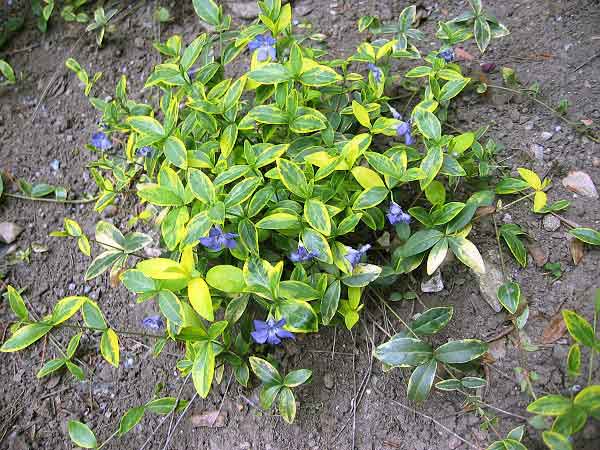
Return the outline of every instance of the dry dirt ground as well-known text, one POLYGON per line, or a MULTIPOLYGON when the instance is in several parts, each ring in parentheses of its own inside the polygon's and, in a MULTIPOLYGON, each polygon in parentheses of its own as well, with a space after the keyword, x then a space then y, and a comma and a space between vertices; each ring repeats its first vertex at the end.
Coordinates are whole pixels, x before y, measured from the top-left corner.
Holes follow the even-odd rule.
MULTIPOLYGON (((410 405, 405 396, 408 374, 398 370, 384 374, 378 363, 371 364, 370 339, 381 343, 386 337, 373 321, 390 330, 400 324, 374 304, 368 305, 369 313, 351 336, 347 331, 327 329, 278 350, 284 366, 313 368, 313 383, 299 390, 299 410, 296 423, 288 427, 278 416, 262 413, 251 405, 257 391, 240 389, 232 383, 222 405, 223 427, 212 429, 194 426, 190 418, 218 408, 226 391, 227 377, 208 399, 195 401, 172 438, 171 449, 282 449, 351 449, 386 449, 425 450, 469 448, 438 425, 398 406, 398 401, 432 417, 464 439, 484 449, 496 436, 493 430, 480 430, 481 419, 474 412, 464 412, 461 395, 436 392, 422 405, 410 405), (366 388, 354 415, 351 401, 364 379, 366 388)), ((26 352, 0 355, 0 449, 71 449, 65 423, 73 418, 87 422, 101 439, 111 435, 125 409, 147 402, 158 382, 164 385, 163 395, 175 395, 183 383, 174 370, 176 347, 170 347, 157 359, 153 359, 145 340, 123 339, 121 367, 116 371, 95 354, 96 337, 85 338, 81 355, 91 380, 79 384, 65 373, 40 381, 34 375, 45 359, 54 356, 54 347, 38 345, 26 352)), ((96 192, 85 167, 93 157, 83 147, 97 127, 98 116, 85 99, 74 76, 61 67, 83 29, 56 18, 45 36, 36 31, 32 19, 1 53, 24 78, 16 86, 0 90, 0 166, 5 176, 65 186, 72 193, 96 192), (34 111, 47 85, 51 86, 34 118, 34 111)), ((570 117, 600 122, 600 57, 576 69, 599 51, 600 43, 600 3, 596 0, 488 0, 483 3, 512 30, 512 35, 493 43, 483 59, 472 45, 465 48, 477 58, 464 66, 477 78, 480 61, 514 68, 524 83, 540 82, 542 97, 553 105, 567 98, 570 117)), ((449 119, 455 128, 472 129, 489 124, 489 136, 505 147, 499 156, 507 172, 524 165, 554 178, 549 200, 568 199, 573 203, 563 216, 582 225, 600 228, 600 201, 570 194, 560 181, 571 169, 586 171, 598 187, 600 182, 600 145, 582 136, 546 110, 524 99, 494 93, 484 96, 467 93, 449 119)), ((98 300, 113 327, 135 329, 154 307, 150 301, 139 306, 124 288, 111 288, 105 276, 85 284, 83 274, 89 262, 70 243, 47 236, 67 216, 78 220, 89 235, 98 217, 90 205, 61 205, 4 198, 0 203, 0 218, 26 227, 15 244, 22 250, 36 243, 48 246, 46 253, 32 253, 29 262, 6 267, 4 254, 2 268, 10 284, 27 288, 26 295, 37 315, 46 314, 57 300, 67 295, 84 293, 98 300)), ((590 318, 593 287, 599 287, 600 251, 588 248, 580 265, 572 264, 565 226, 549 233, 524 201, 498 217, 498 221, 519 223, 529 234, 538 259, 561 263, 564 273, 556 282, 532 259, 524 270, 508 259, 508 271, 520 282, 531 313, 525 332, 532 343, 540 343, 543 330, 562 307, 575 309, 590 318)), ((118 24, 118 30, 99 51, 90 35, 84 36, 72 54, 87 70, 105 72, 99 84, 103 96, 111 93, 120 74, 127 74, 132 92, 137 92, 158 58, 150 43, 179 32, 189 42, 202 28, 187 0, 174 2, 123 2, 142 5, 118 24), (156 3, 169 7, 175 21, 158 28, 151 19, 156 3)), ((522 366, 539 374, 535 392, 562 392, 571 388, 564 365, 569 342, 565 337, 529 353, 516 348, 514 334, 494 341, 485 402, 522 416, 530 398, 518 388, 513 369, 522 366)), ((447 337, 487 339, 503 331, 506 315, 494 312, 482 298, 477 279, 458 262, 442 269, 446 288, 437 294, 421 294, 426 306, 454 305, 454 320, 439 340, 447 337)), ((312 21, 315 30, 326 34, 328 46, 335 55, 348 55, 363 37, 355 33, 358 17, 368 13, 392 21, 409 2, 387 0, 296 0, 296 19, 312 21)), ((161 449, 169 422, 158 428, 160 418, 148 416, 132 432, 104 447, 108 450, 140 448, 150 436, 148 448, 161 449)), ((419 1, 429 17, 420 26, 431 33, 438 20, 446 20, 468 7, 465 1, 419 1)), ((488 217, 477 226, 473 237, 490 265, 500 266, 492 222, 488 217)), ((600 428, 591 422, 576 438, 576 449, 600 449, 600 428)), ((119 203, 103 216, 124 228, 132 209, 119 203)), ((523 421, 500 412, 495 427, 501 435, 523 421)), ((224 2, 236 21, 245 21, 245 2, 224 2)), ((0 303, 0 336, 13 318, 6 302, 0 303)), ((526 443, 530 449, 541 449, 539 433, 529 427, 526 443)), ((411 304, 394 304, 398 315, 409 317, 411 304)), ((12 7, 0 6, 0 17, 21 6, 15 1, 12 7)), ((183 399, 194 395, 190 382, 183 389, 183 399)), ((498 71, 487 76, 493 83, 502 83, 498 71)), ((421 44, 423 53, 435 48, 430 40, 421 44)), ((68 333, 60 332, 56 337, 64 343, 68 333)))

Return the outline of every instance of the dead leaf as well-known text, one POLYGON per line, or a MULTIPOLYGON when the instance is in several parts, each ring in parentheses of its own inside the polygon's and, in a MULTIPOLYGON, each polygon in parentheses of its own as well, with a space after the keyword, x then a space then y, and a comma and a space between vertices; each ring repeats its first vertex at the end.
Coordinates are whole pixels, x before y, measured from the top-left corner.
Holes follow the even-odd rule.
POLYGON ((461 47, 457 47, 456 49, 455 47, 455 59, 465 61, 472 61, 475 57, 461 47))
POLYGON ((566 334, 566 326, 562 316, 562 312, 559 311, 550 321, 548 325, 544 330, 542 334, 542 344, 550 344, 555 342, 566 334))
POLYGON ((585 247, 583 242, 577 239, 573 238, 570 242, 570 251, 574 264, 578 265, 582 259, 584 255, 585 247))
POLYGON ((476 212, 476 216, 479 217, 483 217, 494 213, 496 210, 495 206, 482 206, 477 208, 476 212))
POLYGON ((541 267, 548 262, 548 257, 549 257, 547 249, 543 248, 536 243, 527 243, 526 246, 528 251, 533 258, 535 263, 539 267, 541 267))
POLYGON ((111 288, 116 288, 119 286, 120 282, 120 276, 126 269, 127 268, 122 268, 116 271, 111 271, 109 279, 110 283, 111 288))

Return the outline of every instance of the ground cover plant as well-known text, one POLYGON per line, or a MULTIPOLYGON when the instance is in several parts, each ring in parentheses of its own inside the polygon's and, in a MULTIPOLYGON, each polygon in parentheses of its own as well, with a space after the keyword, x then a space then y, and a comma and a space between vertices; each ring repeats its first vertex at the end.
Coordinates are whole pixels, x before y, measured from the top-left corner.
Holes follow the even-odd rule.
MULTIPOLYGON (((186 45, 176 36, 155 47, 164 57, 145 84, 159 94, 157 104, 136 103, 128 98, 126 77, 119 82, 114 101, 91 96, 92 105, 103 113, 98 133, 92 136, 89 149, 100 155, 90 168, 101 193, 94 206, 99 213, 118 197, 132 192, 149 205, 139 220, 156 216, 166 253, 150 259, 139 253, 153 241, 149 235, 134 231, 124 234, 107 221, 99 221, 94 238, 87 237, 74 219, 65 219, 63 228, 52 235, 74 239, 85 255, 96 254, 85 275, 88 280, 110 271, 110 279, 122 283, 142 301, 155 301, 161 315, 146 317, 144 324, 156 341, 155 354, 176 340, 185 344, 185 354, 176 365, 183 377, 191 376, 199 396, 204 397, 229 367, 240 385, 247 386, 252 372, 263 385, 259 401, 265 410, 276 404, 282 417, 291 423, 297 410, 293 389, 309 380, 312 372, 304 367, 284 374, 269 354, 269 347, 302 333, 317 332, 321 325, 339 325, 351 329, 358 323, 366 296, 380 296, 388 286, 423 265, 429 275, 435 273, 450 252, 478 274, 486 271, 477 247, 468 238, 479 208, 495 205, 495 195, 513 195, 530 188, 534 213, 553 214, 569 205, 547 203, 545 191, 550 183, 527 169, 519 169, 521 179, 506 177, 497 185, 476 191, 473 181, 489 175, 493 143, 482 143, 486 129, 452 134, 444 125, 451 100, 471 84, 453 59, 453 46, 473 36, 483 52, 491 40, 508 32, 475 1, 470 12, 439 27, 440 49, 422 56, 416 46, 420 33, 412 27, 416 8, 405 8, 398 22, 387 26, 371 16, 360 20, 358 29, 375 35, 346 60, 330 60, 303 35, 294 32, 290 5, 263 1, 260 22, 238 31, 230 31, 230 19, 212 1, 195 1, 197 15, 215 29, 186 45), (224 68, 248 50, 253 56, 246 76, 226 78, 224 68), (399 239, 390 258, 379 247, 378 238, 387 229, 399 239), (406 104, 386 94, 399 79, 411 98, 406 104), (395 63, 408 61, 411 68, 400 78, 395 63)), ((414 367, 408 386, 410 399, 425 400, 441 365, 448 376, 434 385, 441 390, 476 389, 486 385, 476 369, 488 346, 477 339, 453 340, 434 349, 423 338, 441 330, 452 319, 452 307, 428 309, 402 332, 376 348, 375 356, 388 367, 414 367)), ((74 327, 76 331, 100 335, 100 354, 115 367, 120 363, 118 332, 108 325, 96 301, 78 295, 59 300, 51 316, 34 321, 16 289, 8 290, 9 301, 20 320, 2 351, 19 351, 59 327, 74 327), (66 322, 81 310, 84 325, 66 322)), ((165 414, 188 405, 176 397, 158 398, 127 412, 114 435, 122 435, 138 423, 146 412, 165 414)), ((85 376, 73 360, 81 334, 75 334, 62 358, 48 361, 38 375, 43 376, 66 367, 77 378, 85 376)), ((521 305, 518 285, 507 283, 498 298, 521 327, 528 318, 521 305)), ((68 432, 78 447, 99 448, 95 435, 84 423, 70 422, 68 432)), ((505 228, 501 235, 520 263, 519 230, 505 228)), ((571 232, 585 243, 598 245, 598 231, 576 227, 571 232)), ((67 64, 86 85, 86 95, 91 94, 94 84, 75 60, 67 64)), ((517 430, 500 445, 516 445, 517 430)), ((570 435, 578 427, 549 432, 570 435)), ((592 397, 589 412, 592 416, 598 404, 592 397)), ((548 441, 564 439, 548 433, 548 441)))

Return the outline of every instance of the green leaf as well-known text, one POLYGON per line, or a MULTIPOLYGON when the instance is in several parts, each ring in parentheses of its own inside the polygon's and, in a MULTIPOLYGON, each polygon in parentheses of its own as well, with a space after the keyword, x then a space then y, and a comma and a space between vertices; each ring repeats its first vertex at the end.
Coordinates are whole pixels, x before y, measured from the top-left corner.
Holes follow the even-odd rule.
POLYGON ((468 78, 464 78, 460 79, 455 79, 451 80, 444 84, 437 99, 441 102, 449 101, 451 99, 457 96, 467 85, 471 80, 468 78))
POLYGON ((308 199, 304 206, 304 217, 311 227, 328 237, 331 233, 331 222, 326 205, 316 198, 308 199))
POLYGON ((526 189, 530 188, 529 184, 525 181, 521 179, 513 178, 503 178, 496 186, 496 193, 501 194, 510 194, 519 192, 526 189))
POLYGON ((21 319, 26 321, 29 317, 29 313, 22 297, 19 292, 9 285, 7 289, 9 304, 13 312, 21 319))
POLYGON ((325 129, 327 125, 321 118, 314 114, 305 114, 297 117, 293 119, 289 126, 291 131, 298 134, 302 134, 309 133, 325 129))
POLYGON ((353 270, 351 275, 343 277, 342 281, 346 286, 353 287, 362 287, 366 286, 373 281, 378 278, 382 271, 382 268, 379 266, 371 264, 367 264, 359 263, 353 270))
POLYGON ((503 440, 492 443, 486 450, 528 450, 525 446, 518 441, 514 439, 507 439, 509 438, 503 440))
POLYGON ((569 230, 569 233, 576 237, 579 240, 592 245, 600 245, 600 232, 590 228, 574 228, 569 230))
POLYGON ((267 361, 258 357, 251 356, 249 359, 250 365, 253 372, 265 385, 280 385, 283 383, 283 379, 277 370, 267 361))
POLYGON ((461 379, 461 383, 463 387, 470 389, 476 389, 481 388, 486 386, 486 380, 478 377, 465 377, 461 379))
POLYGON ((107 328, 107 326, 103 315, 96 303, 88 299, 82 306, 81 310, 84 321, 87 327, 99 330, 103 330, 107 328))
POLYGON ((79 345, 80 340, 82 336, 82 333, 77 333, 79 334, 74 335, 70 340, 67 347, 66 354, 68 359, 72 359, 79 345))
POLYGON ((321 293, 310 285, 304 282, 293 280, 287 280, 279 282, 279 293, 281 297, 288 299, 310 301, 321 297, 321 293))
POLYGON ((261 84, 272 84, 281 83, 292 79, 293 75, 284 65, 276 63, 269 63, 252 70, 248 75, 249 78, 261 84))
POLYGON ((145 406, 140 406, 138 407, 130 408, 123 416, 120 422, 119 427, 119 436, 123 436, 140 422, 145 412, 145 406))
POLYGON ((61 368, 65 365, 65 360, 61 359, 52 359, 47 361, 35 376, 39 379, 52 373, 61 368))
POLYGON ((452 251, 457 257, 460 260, 466 265, 473 269, 477 273, 485 273, 485 268, 483 260, 475 245, 470 241, 462 237, 448 237, 449 244, 452 251))
POLYGON ((204 279, 197 277, 199 278, 194 278, 188 282, 188 296, 190 303, 195 311, 203 318, 210 322, 214 321, 214 315, 211 295, 207 284, 204 279))
POLYGON ((567 359, 567 370, 570 377, 575 378, 581 374, 581 350, 579 344, 575 343, 570 347, 567 359))
POLYGON ((174 191, 166 187, 151 183, 143 183, 138 185, 138 196, 142 199, 159 206, 179 206, 183 204, 182 198, 174 191))
POLYGON ((174 136, 169 136, 166 140, 164 144, 164 151, 166 159, 174 165, 180 168, 187 169, 187 151, 183 142, 178 138, 174 136))
POLYGON ((389 341, 378 346, 375 351, 374 356, 381 361, 390 366, 416 366, 424 363, 430 361, 433 355, 433 350, 431 345, 418 339, 409 337, 393 337, 389 341))
POLYGON ((249 177, 238 183, 234 186, 228 194, 225 200, 225 205, 228 209, 236 206, 244 202, 249 199, 254 192, 262 183, 261 177, 249 177))
POLYGON ((422 230, 415 233, 409 238, 402 248, 402 256, 406 257, 419 254, 427 250, 433 246, 444 237, 444 234, 438 230, 431 229, 429 230, 422 230))
POLYGON ((220 24, 220 10, 216 3, 212 0, 192 0, 193 6, 196 13, 203 21, 211 25, 216 26, 220 24))
POLYGON ((283 183, 289 191, 302 198, 307 198, 310 194, 310 192, 306 177, 300 167, 295 163, 285 159, 277 159, 277 166, 279 174, 283 183))
POLYGON ((482 15, 475 18, 474 27, 474 36, 477 44, 481 52, 484 53, 491 39, 491 30, 489 25, 485 17, 482 15))
POLYGON ((159 303, 159 307, 162 313, 173 325, 176 329, 182 326, 184 322, 182 308, 180 301, 174 293, 168 290, 161 290, 158 295, 159 303))
POLYGON ((514 282, 507 282, 500 286, 497 293, 498 300, 511 314, 515 314, 519 305, 521 293, 519 284, 514 282))
POLYGON ((277 230, 282 229, 284 230, 297 228, 300 224, 298 216, 292 214, 286 213, 276 213, 263 217, 255 226, 259 229, 264 229, 277 230))
POLYGON ((414 116, 416 125, 423 136, 431 140, 438 141, 441 137, 441 124, 438 118, 431 112, 427 110, 421 109, 417 109, 414 116))
POLYGON ((283 419, 289 424, 293 423, 296 413, 296 402, 293 393, 291 389, 287 387, 283 387, 280 392, 278 398, 278 409, 283 419))
POLYGON ((125 254, 121 251, 117 250, 110 250, 102 253, 94 259, 88 268, 86 272, 84 277, 86 281, 90 280, 100 275, 110 268, 114 264, 125 254))
POLYGON ((443 238, 434 245, 429 253, 427 261, 427 274, 432 275, 439 267, 443 262, 446 257, 448 248, 448 238, 443 238))
POLYGON ((274 105, 260 105, 255 107, 249 112, 249 116, 258 123, 273 124, 288 124, 288 118, 286 114, 278 107, 274 105))
POLYGON ((527 406, 527 411, 534 414, 545 416, 558 416, 566 413, 572 406, 572 401, 569 399, 560 395, 547 395, 539 398, 527 406))
POLYGON ((451 319, 453 314, 453 307, 449 306, 447 307, 439 307, 431 308, 422 313, 417 319, 410 323, 410 328, 415 335, 419 336, 427 336, 435 334, 445 327, 451 319))
POLYGON ((259 401, 260 405, 263 409, 268 410, 272 407, 273 403, 274 402, 282 387, 281 385, 263 385, 259 393, 259 401))
POLYGON ((352 110, 354 115, 359 123, 363 126, 370 129, 371 127, 371 123, 367 109, 357 101, 353 100, 352 103, 352 110))
POLYGON ((572 450, 573 448, 567 437, 566 437, 559 433, 551 431, 544 431, 542 434, 543 441, 550 450, 572 450))
POLYGON ((312 375, 312 371, 307 369, 301 369, 295 370, 290 372, 284 377, 283 384, 290 388, 296 387, 306 382, 312 375))
POLYGON ((54 306, 50 322, 55 326, 67 320, 71 317, 80 309, 82 305, 87 299, 87 297, 79 296, 71 296, 65 298, 61 300, 54 306))
POLYGON ((367 209, 371 208, 375 206, 384 201, 390 191, 386 187, 376 186, 377 187, 372 187, 365 190, 357 197, 352 207, 354 210, 367 209))
POLYGON ((238 132, 238 128, 236 124, 229 124, 223 131, 220 138, 220 145, 222 157, 227 158, 231 153, 234 147, 237 140, 238 132))
POLYGON ((585 318, 570 310, 563 310, 562 313, 564 321, 570 334, 574 340, 587 347, 593 347, 595 343, 594 331, 591 325, 585 318))
POLYGON ((192 370, 192 377, 195 388, 198 393, 202 398, 206 398, 210 391, 215 370, 215 358, 212 341, 204 340, 197 344, 197 351, 192 370))
POLYGON ((316 332, 318 329, 318 319, 316 313, 308 302, 301 300, 289 299, 285 299, 278 304, 276 317, 278 320, 282 318, 286 318, 286 327, 289 331, 302 333, 311 332, 316 332))
POLYGON ((437 361, 432 358, 427 362, 416 367, 411 375, 408 383, 407 394, 408 398, 411 400, 420 402, 426 399, 431 389, 437 370, 437 361))
POLYGON ((336 73, 332 68, 322 65, 317 65, 307 70, 300 75, 299 80, 302 84, 309 86, 318 87, 326 86, 334 83, 339 80, 341 80, 341 76, 336 73))
POLYGON ((135 293, 142 293, 151 292, 157 290, 157 287, 155 282, 152 278, 148 277, 142 272, 138 270, 132 269, 124 272, 121 276, 121 281, 126 288, 131 291, 135 293))
POLYGON ((229 293, 238 293, 243 292, 245 285, 242 270, 234 266, 228 265, 219 265, 211 268, 206 275, 206 281, 211 287, 229 293))
POLYGON ((258 257, 259 253, 258 232, 255 226, 251 220, 245 218, 241 220, 238 224, 238 233, 241 241, 243 245, 247 248, 249 252, 258 257))
POLYGON ((173 410, 177 404, 177 399, 173 397, 165 397, 152 400, 145 405, 146 410, 152 413, 163 415, 169 414, 173 410))
POLYGON ((155 138, 158 140, 165 136, 165 131, 162 125, 155 119, 151 117, 147 116, 133 116, 128 119, 128 124, 132 127, 134 131, 144 136, 150 136, 155 138))
POLYGON ((335 315, 337 311, 340 298, 341 290, 341 284, 339 280, 335 280, 328 286, 323 297, 321 301, 321 306, 320 311, 322 319, 322 323, 325 325, 329 324, 335 315))
POLYGON ((585 388, 576 395, 574 402, 575 405, 584 409, 590 414, 596 415, 597 412, 600 411, 600 385, 593 385, 585 388))
POLYGON ((500 234, 518 263, 523 267, 527 267, 527 252, 523 242, 519 239, 518 234, 522 233, 520 228, 516 232, 511 226, 509 229, 508 225, 503 225, 500 229, 500 234))
POLYGON ((465 339, 463 340, 451 341, 437 348, 434 353, 435 359, 443 363, 456 364, 466 363, 478 358, 488 350, 488 347, 486 343, 475 339, 465 339))
POLYGON ((87 425, 83 423, 78 421, 70 420, 68 423, 68 432, 71 440, 78 446, 84 448, 95 448, 97 445, 97 441, 95 435, 87 425))
POLYGON ((117 334, 113 330, 109 328, 104 331, 102 335, 100 346, 101 353, 105 360, 115 367, 119 367, 120 353, 118 338, 117 334))

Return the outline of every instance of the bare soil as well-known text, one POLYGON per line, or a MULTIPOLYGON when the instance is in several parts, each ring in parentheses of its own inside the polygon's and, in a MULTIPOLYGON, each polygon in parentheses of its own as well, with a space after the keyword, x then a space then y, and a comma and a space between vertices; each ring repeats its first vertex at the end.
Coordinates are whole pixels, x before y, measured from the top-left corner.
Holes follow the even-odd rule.
MULTIPOLYGON (((324 329, 318 334, 300 339, 275 352, 285 368, 313 368, 313 383, 300 389, 297 421, 289 427, 277 416, 256 409, 256 389, 227 388, 228 373, 207 400, 195 400, 173 436, 170 449, 272 449, 386 449, 425 450, 470 448, 466 444, 436 424, 397 405, 398 401, 432 417, 475 446, 484 448, 497 437, 495 431, 480 429, 481 419, 473 412, 464 411, 462 395, 434 392, 424 404, 410 404, 406 398, 407 371, 384 372, 370 357, 371 338, 377 345, 387 338, 377 325, 391 333, 401 325, 374 302, 352 335, 345 330, 324 329), (193 426, 191 417, 218 409, 227 390, 222 408, 223 426, 212 429, 193 426), (364 382, 365 389, 354 414, 353 399, 364 382)), ((47 34, 41 36, 30 17, 26 26, 1 53, 24 78, 15 86, 0 90, 0 165, 6 181, 19 178, 65 186, 72 193, 96 192, 85 166, 94 158, 84 148, 100 119, 82 93, 76 78, 62 67, 70 54, 89 70, 105 72, 99 83, 101 96, 110 96, 120 75, 126 73, 134 97, 159 57, 150 44, 160 35, 161 41, 178 32, 188 42, 203 29, 187 0, 173 2, 144 2, 123 20, 101 50, 95 46, 92 34, 82 37, 82 27, 54 19, 47 34), (166 4, 175 20, 159 29, 151 19, 156 3, 166 4), (61 162, 58 170, 51 169, 53 159, 61 162)), ((66 430, 67 419, 86 421, 101 440, 112 434, 125 410, 149 401, 158 383, 163 385, 162 395, 176 395, 183 382, 174 369, 178 347, 169 345, 159 358, 153 359, 147 340, 122 339, 122 366, 116 371, 96 354, 97 336, 88 336, 79 355, 90 381, 81 383, 64 373, 39 381, 34 374, 56 351, 48 342, 16 354, 0 354, 0 449, 72 449, 66 430)), ((600 48, 600 3, 596 0, 490 0, 483 2, 513 33, 493 44, 482 59, 474 46, 464 48, 476 58, 463 64, 474 79, 480 76, 480 61, 515 68, 524 85, 539 81, 543 98, 553 105, 567 98, 570 117, 600 122, 600 57, 575 70, 600 48)), ((585 170, 600 187, 600 145, 582 136, 552 114, 526 99, 492 90, 485 96, 467 92, 451 116, 452 126, 465 130, 490 125, 488 136, 505 146, 499 157, 507 173, 525 165, 554 178, 549 200, 568 199, 573 203, 563 216, 584 226, 600 228, 600 200, 573 195, 559 182, 571 169, 585 170), (532 144, 543 145, 543 155, 531 155, 532 144), (551 133, 549 140, 543 140, 543 132, 551 133)), ((110 323, 117 329, 139 329, 141 319, 156 309, 152 302, 137 305, 128 290, 110 287, 107 275, 85 284, 82 277, 90 261, 69 242, 47 236, 49 231, 61 228, 63 217, 76 218, 90 235, 98 218, 91 205, 63 205, 4 198, 0 204, 0 221, 12 221, 26 228, 16 243, 20 250, 37 243, 48 245, 47 253, 32 253, 30 262, 2 268, 9 284, 27 288, 26 295, 37 316, 48 313, 58 298, 82 293, 98 300, 110 323)), ((536 344, 552 317, 564 308, 574 309, 591 318, 593 289, 599 286, 600 250, 588 248, 579 266, 572 263, 565 225, 549 233, 524 201, 498 217, 499 222, 519 223, 550 262, 560 262, 565 272, 557 282, 532 260, 523 270, 503 250, 510 274, 520 283, 531 312, 525 334, 536 344)), ((569 342, 566 337, 529 353, 519 348, 513 333, 493 342, 494 363, 489 366, 485 402, 522 417, 530 398, 518 388, 513 368, 524 367, 539 374, 535 392, 568 392, 573 383, 566 378, 565 360, 569 342)), ((506 314, 493 312, 480 293, 477 279, 456 261, 442 268, 445 290, 436 294, 420 294, 426 306, 454 305, 454 319, 438 341, 448 337, 489 339, 505 330, 506 314)), ((364 37, 356 33, 357 18, 370 13, 386 21, 395 20, 408 1, 297 0, 295 19, 312 21, 315 31, 325 33, 332 54, 348 55, 364 37)), ((148 449, 163 448, 169 421, 159 426, 160 417, 148 415, 132 432, 104 447, 108 450, 140 448, 149 437, 148 449)), ((431 36, 438 20, 447 20, 466 8, 466 1, 419 1, 428 16, 420 26, 431 36)), ((489 264, 501 264, 490 216, 476 225, 473 237, 489 264)), ((600 449, 600 426, 592 422, 575 438, 576 449, 600 449)), ((104 217, 123 229, 133 210, 121 202, 104 217)), ((501 436, 523 420, 498 412, 499 421, 494 427, 501 436)), ((12 316, 6 301, 0 304, 0 337, 5 338, 12 316)), ((423 308, 406 302, 393 307, 405 320, 423 308)), ((529 449, 542 449, 540 435, 530 427, 525 440, 529 449)), ((226 1, 227 8, 239 23, 241 6, 226 1)), ((0 6, 0 21, 10 11, 25 7, 16 2, 12 7, 0 6)), ((188 382, 181 397, 191 399, 194 387, 188 382)), ((404 291, 418 286, 404 281, 393 289, 404 291)), ((502 82, 497 70, 485 76, 498 85, 502 82)), ((427 40, 420 45, 423 53, 436 47, 427 40)), ((65 344, 69 335, 64 329, 55 336, 65 344)), ((417 283, 426 274, 416 273, 417 283)))

